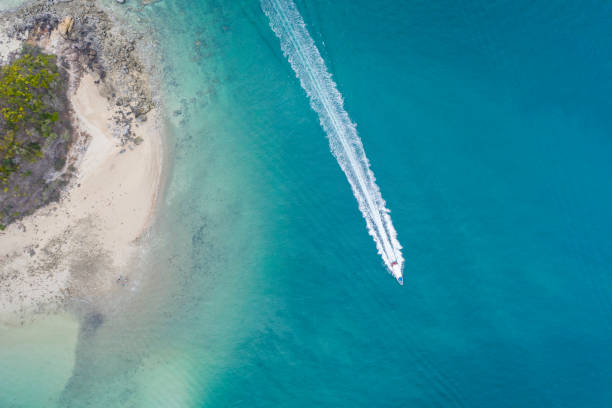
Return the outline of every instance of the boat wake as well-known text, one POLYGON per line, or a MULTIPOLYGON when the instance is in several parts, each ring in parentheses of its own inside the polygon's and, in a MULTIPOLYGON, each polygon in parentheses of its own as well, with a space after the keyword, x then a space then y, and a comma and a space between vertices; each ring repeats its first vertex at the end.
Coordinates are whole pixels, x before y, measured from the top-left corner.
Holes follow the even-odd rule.
POLYGON ((292 0, 261 0, 262 9, 270 21, 270 26, 280 41, 282 50, 296 74, 309 98, 312 109, 318 114, 321 125, 328 137, 332 152, 346 175, 367 225, 368 232, 374 239, 379 253, 386 267, 399 283, 403 284, 402 272, 404 263, 400 245, 387 208, 375 180, 354 123, 350 119, 343 105, 343 99, 306 27, 304 21, 292 0))

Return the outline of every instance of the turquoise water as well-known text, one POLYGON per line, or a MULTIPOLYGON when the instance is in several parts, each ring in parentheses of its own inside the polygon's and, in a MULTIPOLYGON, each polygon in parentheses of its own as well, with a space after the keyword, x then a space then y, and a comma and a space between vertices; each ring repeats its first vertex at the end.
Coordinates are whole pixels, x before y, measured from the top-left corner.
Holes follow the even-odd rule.
POLYGON ((344 100, 344 107, 355 123, 404 249, 404 287, 397 284, 380 259, 347 179, 330 150, 326 136, 258 1, 164 0, 133 12, 157 30, 164 57, 163 84, 170 134, 171 167, 158 221, 140 265, 139 290, 108 308, 107 319, 96 331, 81 331, 72 378, 58 393, 57 405, 75 407, 361 406, 366 407, 608 407, 611 403, 612 283, 612 214, 610 111, 612 48, 611 7, 604 2, 446 2, 313 0, 295 2, 344 100))

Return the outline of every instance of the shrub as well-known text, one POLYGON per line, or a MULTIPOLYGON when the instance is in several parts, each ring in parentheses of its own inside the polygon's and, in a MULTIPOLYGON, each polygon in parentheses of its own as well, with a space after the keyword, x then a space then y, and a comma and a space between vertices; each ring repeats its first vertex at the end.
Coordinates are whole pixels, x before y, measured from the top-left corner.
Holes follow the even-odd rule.
POLYGON ((44 54, 34 47, 24 47, 21 56, 6 66, 0 66, 0 184, 6 184, 10 175, 20 170, 20 164, 26 161, 35 161, 43 155, 42 148, 45 139, 54 135, 52 131, 52 124, 58 120, 58 112, 53 109, 54 94, 58 92, 60 84, 60 77, 54 56, 44 54))

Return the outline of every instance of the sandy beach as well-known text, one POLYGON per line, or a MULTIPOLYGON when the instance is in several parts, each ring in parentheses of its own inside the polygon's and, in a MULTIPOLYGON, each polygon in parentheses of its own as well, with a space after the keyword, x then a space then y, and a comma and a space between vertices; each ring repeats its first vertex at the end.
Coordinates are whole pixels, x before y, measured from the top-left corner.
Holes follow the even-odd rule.
POLYGON ((84 299, 121 288, 120 275, 123 279, 130 274, 125 270, 130 260, 137 252, 137 242, 146 232, 153 214, 160 184, 162 160, 162 141, 154 110, 150 112, 147 120, 133 125, 134 134, 143 141, 139 144, 121 145, 114 135, 112 117, 114 108, 101 94, 91 74, 85 74, 71 98, 80 135, 71 152, 77 171, 59 202, 50 204, 0 232, 0 324, 21 324, 36 312, 55 311, 61 307, 67 296, 84 299))

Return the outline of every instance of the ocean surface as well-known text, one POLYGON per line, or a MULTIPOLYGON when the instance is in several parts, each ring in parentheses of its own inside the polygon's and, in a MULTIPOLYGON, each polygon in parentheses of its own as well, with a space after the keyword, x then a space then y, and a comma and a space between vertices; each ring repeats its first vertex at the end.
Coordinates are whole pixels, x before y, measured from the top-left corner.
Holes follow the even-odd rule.
POLYGON ((83 320, 73 354, 50 347, 48 355, 27 360, 32 370, 15 370, 23 361, 5 358, 0 365, 0 377, 12 379, 0 385, 0 406, 5 407, 459 407, 612 407, 612 159, 612 6, 606 1, 502 1, 294 0, 354 123, 403 248, 403 286, 398 285, 380 257, 346 176, 331 151, 327 135, 258 0, 162 0, 142 8, 133 0, 122 6, 110 0, 101 3, 151 30, 156 52, 163 54, 161 89, 168 127, 169 170, 157 221, 145 245, 131 291, 120 299, 100 300, 105 319, 98 328, 83 320))

